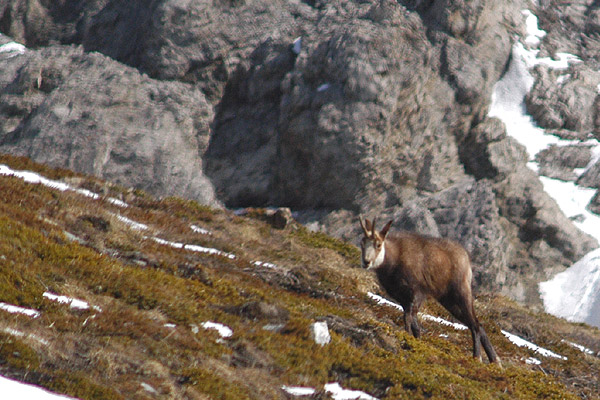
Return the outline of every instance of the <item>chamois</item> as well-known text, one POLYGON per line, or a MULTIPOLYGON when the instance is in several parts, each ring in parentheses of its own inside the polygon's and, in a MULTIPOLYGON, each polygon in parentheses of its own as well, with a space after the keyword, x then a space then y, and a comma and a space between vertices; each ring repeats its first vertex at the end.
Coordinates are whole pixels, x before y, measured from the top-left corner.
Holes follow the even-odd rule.
POLYGON ((360 216, 359 220, 364 233, 361 243, 362 257, 362 266, 368 270, 374 270, 380 283, 389 295, 404 308, 404 323, 406 331, 418 338, 420 334, 420 328, 417 318, 418 311, 423 302, 430 296, 434 298, 440 303, 455 317, 470 329, 473 342, 473 356, 481 360, 481 344, 484 349, 490 362, 501 364, 499 359, 483 328, 475 315, 472 292, 472 272, 467 251, 458 243, 447 239, 427 237, 407 232, 396 232, 387 234, 393 221, 389 221, 379 232, 375 228, 376 218, 373 222, 360 216))

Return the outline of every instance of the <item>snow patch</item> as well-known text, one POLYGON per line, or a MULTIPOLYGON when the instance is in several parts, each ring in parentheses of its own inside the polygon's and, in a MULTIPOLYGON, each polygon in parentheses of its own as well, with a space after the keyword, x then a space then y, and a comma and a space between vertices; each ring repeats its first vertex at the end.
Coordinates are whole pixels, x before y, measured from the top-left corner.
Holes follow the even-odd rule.
POLYGON ((0 310, 15 314, 20 314, 28 316, 33 318, 37 318, 41 315, 39 311, 25 308, 5 303, 1 302, 0 303, 0 310))
POLYGON ((464 324, 451 322, 442 318, 434 316, 427 314, 420 314, 422 313, 418 314, 424 319, 426 320, 435 322, 439 324, 451 327, 457 330, 467 330, 468 328, 464 324))
POLYGON ((529 358, 525 359, 526 364, 535 365, 540 365, 541 363, 542 362, 538 359, 533 357, 527 357, 529 358))
POLYGON ((225 325, 218 323, 210 321, 206 321, 201 324, 201 326, 205 329, 212 329, 217 330, 217 331, 222 338, 227 338, 232 337, 233 333, 232 329, 225 325))
POLYGON ((195 252, 205 253, 212 254, 225 257, 230 259, 234 259, 237 257, 231 253, 227 253, 217 249, 204 247, 203 246, 186 244, 177 242, 173 242, 162 239, 155 237, 149 239, 151 239, 155 241, 160 244, 167 245, 176 248, 183 249, 195 252))
POLYGON ((144 382, 143 381, 140 385, 145 391, 151 394, 155 395, 159 394, 156 389, 155 389, 150 385, 144 382))
POLYGON ((328 328, 327 322, 323 321, 324 322, 316 322, 311 325, 311 335, 316 344, 323 346, 330 343, 331 339, 328 328))
POLYGON ((522 13, 526 18, 526 27, 527 35, 525 41, 528 45, 533 46, 538 46, 542 38, 546 36, 546 31, 538 29, 538 18, 529 10, 523 10, 522 13))
MULTIPOLYGON (((364 392, 356 390, 344 389, 339 383, 335 382, 333 383, 329 383, 324 386, 325 391, 335 400, 378 400, 378 399, 364 392)), ((293 396, 301 397, 314 395, 316 392, 315 388, 294 386, 284 386, 281 387, 285 392, 293 396)))
POLYGON ((141 231, 145 230, 149 230, 148 226, 142 223, 137 222, 130 219, 119 214, 115 214, 118 220, 124 223, 129 226, 134 230, 141 231))
MULTIPOLYGON (((24 54, 27 50, 25 46, 16 42, 13 41, 0 45, 0 54, 8 55, 8 59, 18 55, 23 54, 24 54)), ((2 35, 0 34, 0 36, 4 36, 2 35)))
POLYGON ((543 356, 548 357, 556 358, 564 360, 567 360, 568 358, 560 355, 549 350, 541 347, 522 338, 518 336, 504 330, 500 331, 507 337, 509 341, 519 347, 525 347, 543 356))
MULTIPOLYGON (((554 69, 566 69, 570 64, 582 61, 575 56, 565 53, 558 53, 556 61, 549 58, 537 58, 539 50, 535 48, 545 33, 537 27, 537 19, 528 9, 522 12, 526 19, 527 35, 525 42, 529 48, 518 42, 513 46, 511 64, 502 79, 495 85, 488 116, 500 118, 505 124, 507 133, 525 146, 532 160, 538 152, 552 145, 573 144, 580 142, 564 140, 549 134, 535 124, 531 116, 526 114, 525 97, 535 82, 529 70, 536 65, 542 64, 554 69)), ((540 290, 547 312, 574 321, 585 322, 600 327, 600 277, 598 255, 595 251, 593 255, 588 255, 567 270, 548 281, 540 284, 540 290)), ((596 190, 579 187, 572 182, 566 182, 540 176, 546 192, 554 199, 565 214, 572 219, 578 228, 600 240, 600 217, 588 211, 586 207, 596 190)), ((593 159, 586 168, 576 172, 583 173, 600 158, 600 144, 593 140, 585 143, 592 146, 593 159)), ((537 163, 531 162, 527 165, 537 173, 538 169, 537 163)), ((560 84, 571 77, 566 74, 559 78, 560 84)))
MULTIPOLYGON (((58 295, 48 292, 43 293, 43 297, 51 301, 54 301, 60 303, 69 305, 73 309, 84 310, 88 310, 90 307, 88 303, 82 300, 71 298, 66 296, 58 295)), ((98 306, 92 306, 95 310, 100 312, 102 311, 98 306)))
MULTIPOLYGON (((46 178, 34 172, 26 171, 14 170, 4 164, 0 164, 0 175, 11 176, 22 179, 27 183, 36 184, 40 184, 47 187, 61 191, 72 191, 81 195, 97 200, 101 198, 101 196, 86 189, 75 188, 63 182, 46 178)), ((128 207, 128 205, 120 200, 113 198, 108 198, 107 201, 112 204, 122 207, 128 207)))
POLYGON ((356 390, 351 390, 342 388, 339 383, 329 383, 325 385, 325 391, 331 395, 334 400, 376 400, 378 399, 364 392, 356 390))
POLYGON ((285 392, 293 396, 301 397, 304 396, 311 396, 317 391, 314 389, 309 387, 287 386, 286 385, 282 386, 282 388, 285 392))
POLYGON ((278 269, 279 267, 275 264, 267 262, 259 261, 254 261, 252 264, 259 267, 263 267, 271 269, 278 269))
POLYGON ((3 399, 16 399, 27 400, 31 399, 40 400, 65 400, 69 399, 73 400, 73 398, 54 393, 40 387, 13 380, 2 376, 0 376, 0 391, 3 399))
POLYGON ((212 235, 212 232, 196 225, 191 224, 190 227, 193 232, 205 235, 212 235))
POLYGON ((560 341, 563 342, 569 345, 570 346, 575 348, 586 354, 590 355, 594 355, 595 354, 592 350, 581 345, 573 342, 568 341, 563 339, 563 340, 560 341))
POLYGON ((12 328, 6 327, 2 329, 2 332, 17 337, 23 338, 32 339, 44 345, 44 346, 48 346, 49 342, 46 340, 34 334, 26 334, 23 332, 12 328))
POLYGON ((544 306, 548 313, 576 322, 585 322, 592 325, 600 326, 600 249, 596 249, 585 256, 568 269, 556 275, 548 281, 540 283, 539 287, 544 306))

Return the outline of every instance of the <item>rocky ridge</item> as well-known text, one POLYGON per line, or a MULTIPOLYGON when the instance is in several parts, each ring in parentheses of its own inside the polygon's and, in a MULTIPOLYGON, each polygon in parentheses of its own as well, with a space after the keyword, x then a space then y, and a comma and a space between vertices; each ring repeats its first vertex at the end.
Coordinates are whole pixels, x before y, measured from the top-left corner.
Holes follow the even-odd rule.
MULTIPOLYGON (((459 239, 473 256, 477 289, 501 292, 534 305, 538 300, 536 283, 581 258, 599 243, 579 231, 544 191, 537 175, 526 167, 528 157, 523 147, 507 135, 501 121, 486 116, 493 88, 508 66, 515 37, 524 32, 523 1, 306 1, 110 1, 47 3, 34 0, 20 0, 0 4, 0 33, 29 47, 22 55, 0 54, 3 73, 0 79, 0 150, 103 177, 159 195, 183 195, 208 204, 235 207, 284 205, 298 211, 297 219, 352 241, 359 231, 355 219, 358 213, 394 218, 398 227, 459 239)), ((573 66, 568 79, 558 83, 552 71, 537 67, 535 84, 527 100, 527 108, 541 126, 583 141, 596 132, 596 73, 586 63, 573 66)), ((539 4, 540 27, 549 32, 541 45, 544 52, 570 51, 586 61, 594 56, 586 50, 593 25, 594 6, 590 0, 568 7, 549 1, 539 4), (558 12, 581 15, 559 29, 555 23, 558 12)), ((583 144, 553 156, 550 151, 538 156, 546 175, 597 186, 597 166, 578 176, 574 171, 591 159, 583 144)))

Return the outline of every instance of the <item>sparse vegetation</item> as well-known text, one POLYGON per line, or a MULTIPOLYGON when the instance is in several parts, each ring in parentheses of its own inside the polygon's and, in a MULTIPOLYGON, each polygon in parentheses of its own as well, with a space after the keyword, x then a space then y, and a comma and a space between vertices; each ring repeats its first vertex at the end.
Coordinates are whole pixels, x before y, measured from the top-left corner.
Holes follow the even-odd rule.
MULTIPOLYGON (((109 202, 27 183, 14 177, 0 176, 0 301, 41 311, 39 319, 0 311, 0 374, 38 384, 81 399, 160 398, 264 399, 286 398, 281 385, 311 386, 320 390, 326 382, 338 381, 342 386, 365 391, 381 399, 418 398, 471 399, 492 398, 599 398, 600 390, 596 377, 600 371, 600 360, 566 344, 563 339, 600 351, 600 332, 522 308, 504 297, 481 295, 475 306, 505 368, 477 362, 470 357, 470 335, 424 320, 425 334, 417 340, 403 332, 399 311, 371 302, 364 292, 374 289, 369 273, 357 268, 359 253, 354 246, 298 226, 282 230, 272 229, 257 216, 238 217, 222 210, 213 210, 190 201, 171 198, 160 201, 142 193, 108 188, 109 193, 129 193, 129 207, 123 209, 109 202), (568 360, 545 358, 511 344, 499 330, 506 329, 566 356, 568 360), (159 244, 150 237, 210 247, 235 254, 235 259, 159 244), (316 345, 309 332, 311 322, 328 320, 333 341, 325 346, 316 345), (48 291, 84 300, 94 307, 82 311, 49 301, 42 296, 48 291), (201 326, 204 321, 215 321, 231 327, 234 336, 225 339, 201 326), (147 231, 137 231, 115 217, 119 214, 149 227, 147 231), (211 232, 211 236, 192 231, 189 225, 198 223, 211 232), (542 365, 526 364, 528 357, 540 358, 542 365), (258 260, 274 264, 266 266, 253 264, 258 260)), ((40 166, 25 159, 2 156, 0 162, 13 168, 37 171, 54 179, 74 178, 72 173, 40 166)), ((107 188, 106 183, 82 176, 78 182, 88 187, 107 188)), ((427 303, 424 311, 447 318, 448 314, 435 303, 427 303)))

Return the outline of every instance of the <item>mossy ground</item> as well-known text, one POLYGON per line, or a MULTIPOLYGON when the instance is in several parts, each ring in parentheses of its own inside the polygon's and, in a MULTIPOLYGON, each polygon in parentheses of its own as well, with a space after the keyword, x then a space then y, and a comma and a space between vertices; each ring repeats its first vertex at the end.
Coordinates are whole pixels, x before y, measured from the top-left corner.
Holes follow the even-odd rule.
MULTIPOLYGON (((176 198, 157 200, 141 192, 112 186, 96 179, 42 166, 21 158, 0 155, 0 162, 14 169, 26 169, 102 193, 105 198, 95 200, 73 192, 63 192, 0 175, 0 301, 41 311, 39 319, 0 311, 0 374, 26 380, 81 399, 180 399, 284 399, 283 385, 322 387, 326 382, 337 381, 344 387, 363 390, 379 398, 437 398, 444 399, 521 398, 599 398, 600 361, 566 344, 567 340, 600 351, 599 330, 527 310, 502 297, 481 295, 476 305, 481 320, 502 359, 504 369, 471 359, 470 334, 423 320, 425 334, 417 341, 401 329, 401 313, 390 307, 376 305, 365 293, 378 290, 373 276, 359 268, 359 254, 356 247, 295 225, 279 231, 255 216, 241 217, 176 198), (567 361, 547 358, 513 345, 500 333, 503 328, 568 357, 567 361), (218 249, 236 255, 235 259, 168 246, 154 241, 151 237, 218 249), (333 341, 324 347, 314 343, 309 328, 312 321, 328 320, 333 341), (43 298, 47 291, 84 300, 97 308, 78 310, 43 298), (201 328, 204 321, 216 321, 231 327, 233 337, 224 340, 214 331, 201 328), (273 308, 277 312, 254 312, 249 305, 261 303, 273 308), (147 225, 148 229, 135 229, 117 215, 147 225), (105 200, 115 196, 130 204, 125 209, 105 200), (543 361, 541 365, 527 365, 524 360, 533 356, 543 361), (193 231, 192 223, 210 231, 210 236, 193 231), (274 265, 258 266, 253 261, 269 262, 274 265)), ((426 303, 426 312, 448 318, 448 314, 436 303, 426 303)), ((320 391, 315 397, 328 397, 320 391)))

